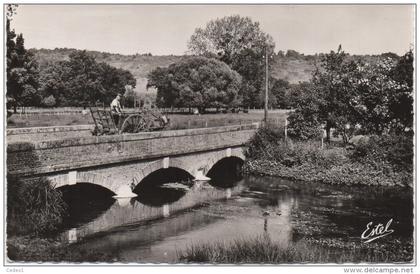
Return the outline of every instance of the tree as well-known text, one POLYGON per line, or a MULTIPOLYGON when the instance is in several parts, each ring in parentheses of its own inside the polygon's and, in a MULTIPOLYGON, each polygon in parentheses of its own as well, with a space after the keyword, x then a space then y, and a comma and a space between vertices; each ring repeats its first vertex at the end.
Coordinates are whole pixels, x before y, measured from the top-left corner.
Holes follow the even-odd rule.
POLYGON ((323 58, 321 65, 322 68, 315 71, 312 81, 315 93, 321 99, 320 101, 318 116, 319 114, 318 120, 325 125, 325 129, 327 133, 326 141, 330 142, 330 130, 334 127, 340 132, 344 131, 348 121, 349 109, 349 103, 355 91, 351 84, 352 79, 354 76, 352 73, 356 67, 353 61, 348 62, 345 57, 349 56, 342 50, 340 45, 337 52, 332 51, 323 58))
POLYGON ((398 62, 391 72, 392 78, 397 84, 396 91, 391 98, 390 103, 390 107, 392 115, 392 120, 393 124, 392 127, 397 131, 405 131, 408 129, 413 129, 413 78, 414 73, 413 60, 414 62, 412 49, 410 50, 398 60, 398 62))
POLYGON ((386 53, 382 53, 380 56, 384 58, 389 58, 397 60, 401 59, 400 58, 398 55, 392 52, 388 52, 386 53))
POLYGON ((6 54, 7 62, 6 77, 7 97, 9 102, 13 102, 14 113, 16 110, 17 105, 26 106, 31 106, 38 105, 41 98, 37 92, 38 86, 38 66, 32 54, 25 49, 24 44, 24 39, 22 34, 16 35, 15 31, 10 28, 10 24, 12 17, 15 13, 16 5, 7 5, 7 11, 6 26, 7 38, 6 45, 7 49, 6 54))
POLYGON ((101 98, 102 102, 109 104, 115 97, 117 93, 125 94, 127 85, 131 86, 134 89, 136 85, 136 80, 130 71, 118 68, 113 67, 105 63, 99 63, 101 79, 101 84, 103 89, 101 94, 101 98))
POLYGON ((412 129, 413 125, 413 63, 412 51, 399 58, 397 62, 393 59, 388 57, 379 61, 375 64, 357 62, 355 72, 353 75, 352 87, 355 92, 350 100, 352 113, 349 119, 360 124, 365 132, 379 134, 392 132, 399 133, 403 133, 412 129))
POLYGON ((206 107, 234 107, 238 105, 240 100, 239 93, 241 78, 239 74, 229 68, 226 64, 215 59, 211 59, 203 57, 188 57, 176 63, 172 64, 167 68, 157 68, 148 75, 148 82, 147 87, 153 87, 157 88, 157 95, 156 102, 159 107, 198 107, 202 113, 206 107))
POLYGON ((50 64, 40 71, 39 84, 40 82, 39 91, 42 98, 47 98, 51 96, 53 97, 56 103, 56 106, 68 106, 72 105, 71 100, 68 89, 68 83, 70 75, 70 68, 68 65, 68 61, 58 61, 50 64))
POLYGON ((242 17, 236 15, 220 18, 222 19, 211 20, 204 29, 198 27, 191 37, 188 46, 191 51, 195 54, 204 56, 217 58, 227 64, 234 70, 238 72, 242 77, 241 97, 243 98, 242 105, 261 107, 264 103, 259 99, 264 87, 265 67, 265 62, 264 57, 267 51, 269 56, 273 56, 274 43, 272 37, 261 31, 258 22, 254 22, 248 17, 242 17))
POLYGON ((264 103, 264 95, 266 71, 265 64, 265 57, 263 52, 257 52, 251 49, 244 49, 240 54, 233 56, 233 63, 231 67, 236 71, 242 76, 242 84, 240 94, 241 92, 242 104, 243 106, 256 107, 263 107, 264 103))
POLYGON ((316 92, 315 86, 311 83, 303 83, 293 87, 296 94, 294 98, 294 102, 295 111, 290 114, 288 118, 289 123, 288 130, 289 136, 298 139, 304 140, 318 138, 321 136, 322 130, 322 122, 320 119, 320 107, 325 104, 322 97, 319 96, 316 92))
POLYGON ((135 101, 135 93, 133 87, 130 85, 126 85, 125 87, 125 91, 124 93, 122 105, 126 107, 134 107, 135 101))
POLYGON ((290 104, 288 96, 287 96, 290 92, 290 85, 288 81, 282 79, 278 79, 273 81, 274 82, 270 90, 270 92, 275 99, 275 103, 276 104, 272 105, 278 108, 284 109, 288 108, 290 104))
POLYGON ((294 50, 289 50, 291 49, 287 50, 286 54, 285 56, 289 58, 300 59, 302 55, 303 54, 301 54, 298 52, 294 50))
POLYGON ((122 69, 118 69, 105 63, 97 63, 93 56, 85 51, 74 51, 69 56, 69 61, 58 61, 45 67, 40 73, 40 92, 44 98, 53 96, 58 106, 82 106, 95 105, 98 100, 108 105, 118 92, 124 94, 126 85, 130 85, 134 87, 136 83, 134 76, 128 71, 122 69))
POLYGON ((314 89, 311 82, 300 82, 296 84, 291 84, 289 85, 289 89, 287 95, 287 100, 290 108, 296 108, 301 96, 302 90, 306 91, 314 89))
POLYGON ((285 57, 285 54, 283 50, 279 50, 277 54, 277 56, 281 58, 285 57))

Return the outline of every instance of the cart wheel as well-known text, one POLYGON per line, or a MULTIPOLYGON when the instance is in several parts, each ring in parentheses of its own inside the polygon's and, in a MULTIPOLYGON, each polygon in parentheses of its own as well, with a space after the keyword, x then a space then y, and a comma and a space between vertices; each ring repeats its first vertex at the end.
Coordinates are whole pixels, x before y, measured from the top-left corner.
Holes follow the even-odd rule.
POLYGON ((132 114, 125 119, 121 127, 120 133, 136 133, 144 130, 146 125, 146 123, 142 116, 138 114, 132 114))

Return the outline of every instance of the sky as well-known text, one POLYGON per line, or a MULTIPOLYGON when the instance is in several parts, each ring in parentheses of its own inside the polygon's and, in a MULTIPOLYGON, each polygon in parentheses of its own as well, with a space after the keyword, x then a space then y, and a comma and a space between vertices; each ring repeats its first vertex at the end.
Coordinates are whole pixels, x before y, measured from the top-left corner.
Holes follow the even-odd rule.
POLYGON ((196 28, 205 26, 208 21, 230 15, 247 16, 260 23, 261 29, 272 36, 276 44, 276 51, 292 49, 305 54, 311 54, 336 50, 340 43, 345 51, 352 54, 378 54, 386 52, 394 52, 401 55, 414 46, 414 5, 409 5, 19 5, 11 26, 19 33, 23 33, 26 48, 46 48, 51 49, 63 47, 92 50, 123 54, 150 53, 154 55, 180 55, 188 53, 187 43, 196 28))

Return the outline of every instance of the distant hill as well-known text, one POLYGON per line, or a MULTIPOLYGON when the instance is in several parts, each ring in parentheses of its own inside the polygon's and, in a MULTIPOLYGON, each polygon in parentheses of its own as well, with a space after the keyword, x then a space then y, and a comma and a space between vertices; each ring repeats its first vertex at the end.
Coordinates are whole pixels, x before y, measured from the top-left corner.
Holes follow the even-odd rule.
MULTIPOLYGON (((153 56, 150 54, 125 55, 94 51, 87 51, 93 55, 98 62, 104 62, 112 66, 130 71, 137 80, 136 93, 146 93, 147 77, 148 73, 158 67, 166 67, 180 60, 186 56, 176 56, 172 55, 166 56, 153 56)), ((315 63, 320 60, 320 55, 307 55, 305 56, 301 54, 300 56, 275 56, 271 68, 271 75, 277 79, 283 79, 293 84, 310 80, 315 69, 315 63)), ((76 49, 61 48, 57 48, 53 50, 47 49, 31 49, 30 51, 34 53, 39 63, 41 68, 52 62, 68 59, 70 53, 76 51, 76 49)), ((391 52, 386 54, 371 56, 352 56, 352 58, 361 58, 370 62, 376 62, 381 56, 392 57, 399 57, 391 52)))
MULTIPOLYGON (((148 73, 158 67, 166 67, 173 63, 174 63, 183 58, 183 56, 153 56, 136 54, 138 55, 126 55, 116 54, 94 51, 87 51, 99 62, 104 62, 112 66, 130 71, 136 79, 137 83, 135 91, 138 93, 146 93, 147 77, 148 73)), ((66 48, 62 49, 56 49, 52 50, 46 49, 30 49, 35 55, 41 68, 48 65, 49 63, 68 59, 68 56, 77 49, 69 49, 66 48)))

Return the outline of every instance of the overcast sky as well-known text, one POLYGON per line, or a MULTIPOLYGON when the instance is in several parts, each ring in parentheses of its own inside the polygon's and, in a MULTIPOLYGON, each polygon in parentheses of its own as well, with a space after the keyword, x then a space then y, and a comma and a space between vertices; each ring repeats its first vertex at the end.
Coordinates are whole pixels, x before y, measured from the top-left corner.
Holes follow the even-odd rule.
POLYGON ((376 54, 386 52, 404 53, 414 44, 414 5, 338 5, 334 6, 318 5, 119 5, 20 5, 11 25, 19 33, 23 33, 26 48, 51 48, 62 47, 93 50, 125 54, 146 53, 150 52, 154 55, 183 54, 187 52, 187 43, 195 28, 204 26, 208 20, 236 14, 247 16, 260 23, 261 29, 272 36, 276 44, 276 51, 281 50, 293 49, 306 54, 336 50, 340 43, 345 51, 354 54, 376 54))

